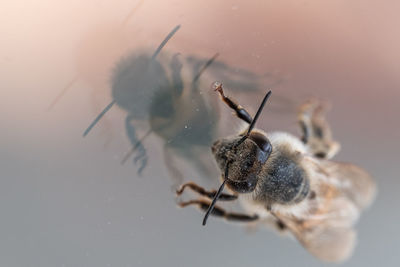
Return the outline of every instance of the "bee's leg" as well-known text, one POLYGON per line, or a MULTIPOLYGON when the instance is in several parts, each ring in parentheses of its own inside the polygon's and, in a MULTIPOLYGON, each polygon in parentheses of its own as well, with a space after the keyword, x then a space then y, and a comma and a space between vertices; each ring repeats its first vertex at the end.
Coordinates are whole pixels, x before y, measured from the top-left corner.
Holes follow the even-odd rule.
POLYGON ((236 112, 236 116, 241 119, 250 124, 252 121, 253 120, 251 116, 242 106, 238 104, 233 100, 225 95, 223 91, 222 84, 218 82, 217 81, 214 85, 215 92, 216 91, 218 91, 220 95, 222 100, 232 109, 236 112))
POLYGON ((133 118, 132 115, 128 115, 125 122, 126 129, 127 135, 128 136, 131 143, 134 148, 134 151, 138 153, 137 154, 134 159, 134 164, 139 164, 139 168, 137 172, 140 176, 146 166, 148 160, 146 150, 143 145, 141 141, 137 138, 135 129, 134 128, 132 122, 133 118))
POLYGON ((144 169, 147 165, 148 160, 145 149, 144 149, 143 145, 140 145, 139 148, 139 153, 138 155, 134 157, 133 162, 134 160, 134 164, 138 164, 139 162, 139 167, 137 172, 140 176, 141 175, 144 169))
MULTIPOLYGON (((212 200, 214 197, 217 191, 216 190, 208 191, 193 182, 189 182, 180 186, 178 190, 176 190, 176 194, 179 195, 180 195, 184 192, 185 188, 189 188, 195 192, 196 192, 202 196, 203 196, 212 200)), ((237 195, 233 195, 224 193, 222 193, 218 199, 218 200, 225 201, 230 201, 235 200, 239 197, 237 195)))
MULTIPOLYGON (((260 218, 256 215, 250 215, 238 213, 233 213, 227 212, 222 208, 218 206, 214 206, 214 208, 210 214, 214 216, 221 217, 229 221, 242 222, 249 222, 254 221, 259 219, 260 218)), ((177 203, 181 207, 185 207, 189 205, 198 205, 202 210, 207 211, 207 210, 210 205, 210 201, 204 200, 189 200, 191 201, 177 203)))
POLYGON ((143 150, 144 148, 142 144, 143 140, 149 136, 152 132, 154 130, 150 129, 139 139, 138 140, 124 156, 121 161, 121 165, 122 165, 132 156, 135 151, 139 149, 139 150, 143 150))
POLYGON ((329 159, 333 157, 340 149, 340 144, 334 141, 333 141, 330 127, 324 116, 324 112, 326 108, 323 104, 318 101, 314 99, 308 101, 300 106, 298 113, 298 121, 300 125, 301 129, 303 133, 302 141, 307 145, 309 152, 313 154, 315 157, 329 159))

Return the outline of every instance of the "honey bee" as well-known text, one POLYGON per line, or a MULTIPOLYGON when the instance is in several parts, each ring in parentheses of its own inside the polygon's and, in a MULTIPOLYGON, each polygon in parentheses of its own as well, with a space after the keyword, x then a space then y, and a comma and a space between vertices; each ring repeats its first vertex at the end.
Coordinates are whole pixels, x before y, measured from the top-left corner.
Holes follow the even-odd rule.
POLYGON ((349 163, 343 163, 329 160, 339 151, 339 144, 332 140, 331 130, 324 116, 324 106, 315 100, 309 101, 301 106, 298 113, 298 121, 302 130, 303 138, 298 138, 288 133, 278 132, 268 134, 259 129, 253 129, 258 118, 271 93, 267 93, 253 119, 245 109, 229 97, 225 96, 221 83, 215 83, 214 88, 229 107, 233 109, 238 117, 250 125, 237 135, 217 140, 210 148, 222 173, 222 183, 218 190, 208 191, 192 182, 184 183, 177 191, 177 195, 181 195, 187 187, 204 198, 177 203, 182 207, 197 205, 206 212, 203 221, 204 226, 209 215, 225 218, 226 220, 247 223, 271 223, 279 230, 292 233, 303 246, 314 256, 324 261, 337 262, 347 259, 352 253, 355 243, 356 234, 353 227, 363 209, 370 205, 375 196, 376 186, 369 174, 361 168, 349 163), (247 213, 231 213, 214 204, 218 201, 240 201, 247 213), (222 193, 225 185, 229 188, 230 193, 222 193))

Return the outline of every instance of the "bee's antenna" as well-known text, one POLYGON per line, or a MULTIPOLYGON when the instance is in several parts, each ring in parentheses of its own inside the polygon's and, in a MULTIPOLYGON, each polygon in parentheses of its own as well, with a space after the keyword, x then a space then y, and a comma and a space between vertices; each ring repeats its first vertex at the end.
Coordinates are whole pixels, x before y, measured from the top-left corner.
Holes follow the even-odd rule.
POLYGON ((211 213, 214 208, 215 205, 223 190, 226 182, 227 181, 228 173, 229 168, 228 170, 229 161, 226 165, 225 169, 224 180, 220 187, 219 188, 212 201, 212 202, 208 208, 204 217, 202 225, 205 226, 206 223, 210 213, 211 213))
POLYGON ((268 91, 263 100, 259 108, 258 109, 256 114, 249 127, 247 132, 239 141, 237 145, 237 146, 241 144, 243 141, 247 139, 254 127, 264 107, 272 92, 271 93, 271 89, 270 91, 268 91))
POLYGON ((214 56, 210 58, 204 65, 197 74, 194 78, 192 82, 194 83, 197 82, 197 81, 205 70, 212 64, 219 55, 219 53, 217 53, 213 55, 214 56))
POLYGON ((210 213, 211 213, 214 208, 214 207, 224 188, 225 184, 227 180, 225 178, 223 182, 224 183, 222 183, 214 197, 211 204, 210 205, 207 210, 203 220, 202 225, 205 226, 210 213))
POLYGON ((103 110, 94 120, 84 132, 83 135, 83 137, 85 137, 97 123, 105 114, 115 103, 116 101, 114 100, 108 104, 103 110))
POLYGON ((253 128, 254 128, 255 124, 259 117, 264 107, 272 92, 271 93, 271 89, 265 96, 255 116, 253 120, 250 125, 246 135, 249 135, 253 128))
POLYGON ((181 25, 177 25, 166 37, 161 43, 156 50, 153 55, 152 57, 153 61, 161 51, 162 49, 166 44, 179 29, 180 29, 181 25))

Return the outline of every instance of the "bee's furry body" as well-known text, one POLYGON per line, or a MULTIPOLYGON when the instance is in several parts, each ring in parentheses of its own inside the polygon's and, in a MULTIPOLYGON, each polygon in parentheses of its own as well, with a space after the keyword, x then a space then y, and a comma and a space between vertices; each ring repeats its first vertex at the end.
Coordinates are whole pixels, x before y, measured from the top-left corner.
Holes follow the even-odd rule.
POLYGON ((255 190, 248 194, 241 194, 239 198, 245 208, 246 206, 248 211, 256 213, 261 217, 267 216, 271 216, 269 211, 259 213, 260 209, 264 211, 270 208, 275 211, 276 207, 280 210, 287 210, 288 214, 302 214, 307 207, 301 201, 309 194, 310 182, 310 178, 305 169, 300 167, 301 161, 300 155, 306 152, 305 146, 295 137, 287 133, 281 132, 275 132, 268 135, 272 145, 273 149, 269 159, 264 166, 259 176, 260 178, 255 190), (285 181, 285 186, 280 187, 276 191, 270 190, 268 185, 277 181, 285 181), (277 198, 289 200, 289 203, 278 203, 274 201, 273 196, 277 198), (294 188, 287 188, 292 179, 296 179, 294 188), (290 205, 290 202, 297 203, 297 205, 290 205), (255 205, 257 211, 251 209, 255 205), (270 170, 275 170, 272 174, 270 170))
MULTIPOLYGON (((260 178, 256 188, 253 192, 246 194, 240 194, 239 199, 248 212, 253 212, 257 214, 262 218, 271 216, 271 213, 266 209, 271 209, 272 212, 278 212, 287 216, 292 216, 301 219, 309 218, 312 213, 312 211, 316 209, 321 197, 315 192, 321 192, 321 187, 326 183, 332 183, 335 187, 335 180, 329 182, 329 178, 319 171, 318 165, 321 159, 317 159, 307 153, 307 148, 298 138, 288 133, 282 132, 274 132, 268 135, 273 148, 271 155, 260 174, 260 178), (292 181, 293 179, 300 180, 294 187, 298 187, 293 201, 279 203, 270 198, 275 192, 272 192, 267 189, 270 180, 282 182, 287 180, 292 181), (277 175, 271 175, 269 171, 277 169, 284 169, 277 175), (291 167, 287 168, 288 162, 290 162, 291 167), (293 175, 298 174, 298 176, 293 175)), ((283 198, 288 199, 294 194, 287 193, 295 189, 285 188, 286 190, 276 192, 276 194, 283 195, 283 198)), ((357 215, 358 213, 355 205, 351 203, 346 210, 350 213, 357 215)), ((350 216, 352 223, 356 221, 359 216, 350 216)), ((319 219, 317 215, 313 215, 315 219, 319 219)))
MULTIPOLYGON (((364 199, 354 200, 346 190, 353 186, 350 180, 341 181, 337 179, 334 172, 328 170, 326 165, 343 164, 317 158, 308 153, 307 147, 296 137, 286 133, 278 132, 268 134, 273 149, 269 159, 264 167, 255 190, 251 193, 239 195, 239 200, 247 213, 256 214, 260 217, 260 222, 269 222, 274 221, 285 224, 284 231, 288 228, 311 253, 320 258, 329 261, 344 260, 351 255, 355 242, 355 233, 351 228, 358 220, 360 213, 360 209, 369 205, 373 199, 375 193, 373 188, 366 190, 364 199), (288 177, 284 177, 285 171, 279 176, 271 177, 269 170, 273 170, 281 168, 282 161, 291 161, 296 163, 300 171, 303 182, 303 188, 308 187, 307 194, 301 195, 305 197, 295 198, 299 201, 279 203, 270 199, 271 192, 265 189, 269 180, 282 181, 293 178, 292 168, 286 169, 288 177), (316 234, 313 230, 319 227, 326 229, 340 229, 342 235, 334 234, 342 241, 323 243, 313 246, 320 237, 315 238, 316 234), (334 247, 340 243, 340 247, 334 247)), ((352 164, 353 169, 364 174, 363 182, 371 185, 370 177, 362 170, 352 164)), ((282 230, 281 224, 273 224, 278 230, 282 230)), ((287 193, 280 192, 284 197, 287 193)), ((329 233, 328 238, 334 239, 329 233)))
POLYGON ((219 196, 226 201, 238 199, 246 211, 246 214, 229 213, 216 205, 213 215, 220 216, 232 221, 268 223, 272 221, 281 230, 289 230, 307 250, 315 256, 326 261, 343 261, 350 256, 354 247, 356 235, 353 226, 358 219, 361 211, 371 203, 375 195, 375 185, 368 173, 353 164, 336 162, 331 160, 340 147, 332 138, 329 126, 322 115, 323 107, 315 100, 307 102, 300 107, 298 119, 303 131, 303 139, 298 138, 288 133, 278 132, 268 134, 258 129, 253 129, 256 120, 270 93, 266 95, 253 121, 243 108, 224 95, 221 87, 217 87, 224 102, 234 109, 239 118, 251 123, 247 131, 241 132, 237 135, 217 140, 211 148, 222 174, 221 190, 225 184, 233 195, 208 192, 207 196, 204 190, 195 190, 193 185, 184 184, 177 193, 181 194, 186 186, 192 187, 193 190, 208 197, 214 196, 214 201, 210 204, 206 201, 194 201, 184 202, 180 205, 200 204, 203 209, 210 205, 207 214, 211 212, 219 196))

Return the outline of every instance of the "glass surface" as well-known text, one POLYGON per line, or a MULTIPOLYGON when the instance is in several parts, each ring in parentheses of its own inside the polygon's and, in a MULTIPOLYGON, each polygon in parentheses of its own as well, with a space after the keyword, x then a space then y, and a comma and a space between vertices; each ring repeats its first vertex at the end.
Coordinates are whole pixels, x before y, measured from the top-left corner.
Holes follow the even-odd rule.
MULTIPOLYGON (((357 226, 358 240, 353 257, 342 266, 398 266, 400 262, 398 250, 400 237, 398 204, 400 200, 398 153, 399 149, 400 71, 399 1, 318 1, 181 1, 130 1, 126 0, 108 1, 19 1, 3 0, 0 4, 0 187, 0 266, 320 266, 321 262, 314 258, 295 240, 262 226, 255 229, 211 217, 206 226, 202 226, 203 213, 194 207, 178 208, 176 201, 196 198, 195 194, 187 193, 176 199, 174 188, 183 181, 195 181, 206 188, 218 188, 220 175, 211 153, 210 144, 219 137, 236 134, 244 126, 220 100, 210 85, 221 80, 227 93, 254 114, 267 89, 271 89, 273 94, 256 127, 268 131, 279 130, 301 135, 296 120, 296 107, 311 96, 330 102, 328 117, 335 138, 343 147, 335 159, 360 165, 372 174, 378 186, 378 195, 371 207, 362 214, 357 226), (158 46, 177 25, 181 26, 156 57, 156 63, 149 64, 158 46), (84 138, 84 131, 107 105, 112 106, 84 138), (215 59, 206 69, 201 70, 214 55, 215 59), (136 86, 133 94, 129 89, 132 84, 136 86), (136 141, 141 139, 143 144, 136 147, 136 141)), ((241 205, 221 203, 229 210, 242 211, 241 205)))

